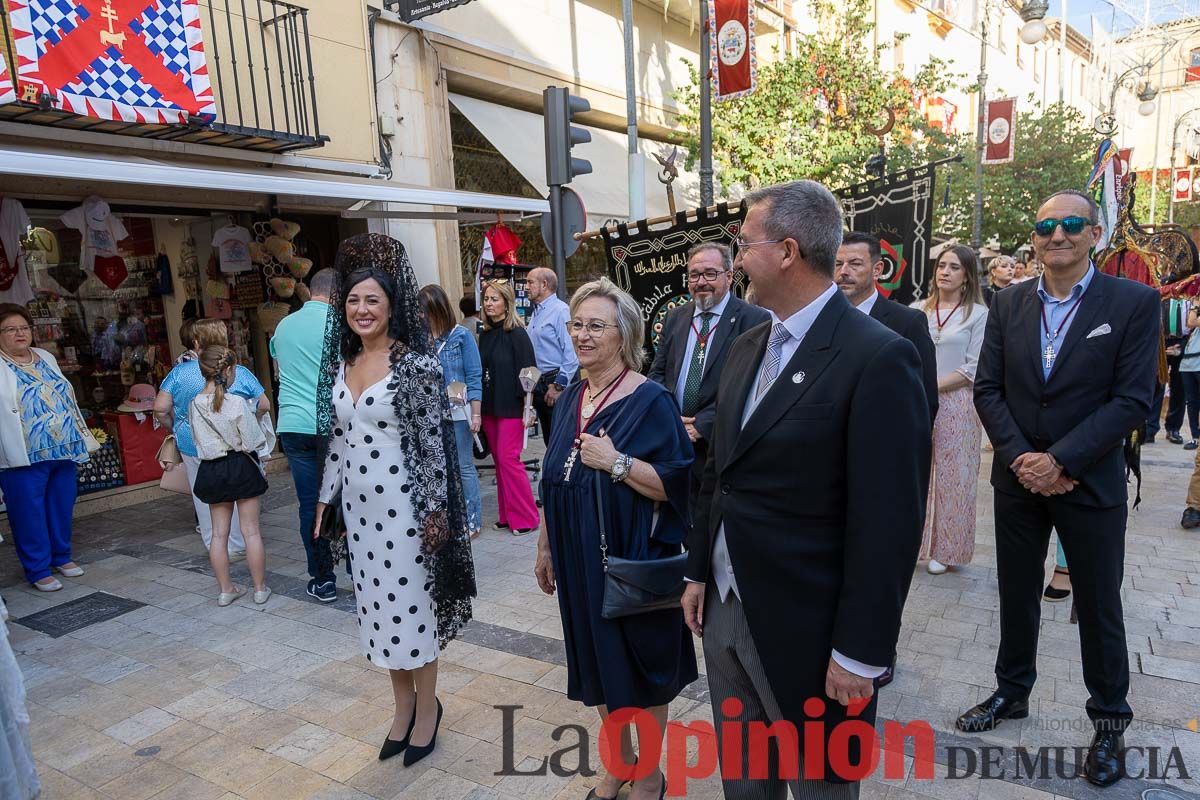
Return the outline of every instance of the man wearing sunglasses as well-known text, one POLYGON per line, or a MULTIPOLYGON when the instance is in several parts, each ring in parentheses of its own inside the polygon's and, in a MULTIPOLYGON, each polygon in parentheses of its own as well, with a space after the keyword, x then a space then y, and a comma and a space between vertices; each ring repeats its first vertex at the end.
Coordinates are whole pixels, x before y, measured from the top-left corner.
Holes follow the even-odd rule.
POLYGON ((716 392, 730 343, 742 333, 769 319, 768 312, 748 304, 732 294, 733 273, 732 254, 727 246, 717 242, 706 242, 694 246, 688 253, 686 280, 692 301, 672 311, 667 317, 651 369, 647 375, 650 379, 663 385, 673 393, 680 408, 682 419, 696 453, 692 472, 690 498, 694 506, 715 417, 716 392))
POLYGON ((1127 700, 1129 673, 1121 594, 1124 563, 1127 497, 1123 443, 1128 433, 1143 426, 1155 391, 1160 322, 1159 295, 1146 285, 1098 273, 1089 257, 1102 232, 1095 202, 1082 192, 1066 189, 1049 197, 1038 210, 1031 240, 1044 271, 1041 277, 998 293, 991 306, 974 389, 975 405, 994 448, 991 479, 994 490, 997 570, 1001 617, 1001 639, 996 664, 997 692, 959 717, 956 726, 969 733, 990 730, 1003 720, 1028 717, 1028 701, 1035 682, 1044 567, 1051 528, 1056 528, 1070 566, 1076 596, 1084 678, 1091 695, 1085 707, 1095 730, 1083 773, 1093 785, 1110 785, 1122 777, 1123 734, 1133 716, 1127 700))

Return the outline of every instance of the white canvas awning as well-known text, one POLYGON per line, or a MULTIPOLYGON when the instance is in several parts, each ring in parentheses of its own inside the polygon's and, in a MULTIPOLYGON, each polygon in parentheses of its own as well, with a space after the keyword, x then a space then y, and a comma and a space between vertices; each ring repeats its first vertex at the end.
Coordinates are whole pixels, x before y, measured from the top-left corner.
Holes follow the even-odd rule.
MULTIPOLYGON (((539 193, 548 193, 545 175, 544 124, 541 115, 451 93, 451 102, 539 193)), ((570 185, 582 198, 588 216, 589 228, 596 228, 610 220, 629 220, 627 138, 625 134, 581 125, 592 134, 592 142, 574 146, 573 154, 592 163, 594 172, 574 178, 570 185)), ((647 218, 670 214, 665 188, 657 177, 662 169, 652 154, 668 155, 673 146, 641 138, 639 150, 645 161, 645 193, 647 218)), ((674 185, 677 208, 682 210, 699 206, 699 175, 682 169, 683 154, 682 148, 677 162, 680 174, 674 185)))
POLYGON ((52 180, 68 180, 187 189, 277 196, 282 207, 293 201, 298 205, 343 210, 359 206, 362 202, 529 213, 549 212, 548 202, 543 200, 434 188, 409 186, 388 181, 338 176, 284 169, 200 165, 114 154, 99 154, 5 144, 0 147, 0 175, 27 176, 52 180))

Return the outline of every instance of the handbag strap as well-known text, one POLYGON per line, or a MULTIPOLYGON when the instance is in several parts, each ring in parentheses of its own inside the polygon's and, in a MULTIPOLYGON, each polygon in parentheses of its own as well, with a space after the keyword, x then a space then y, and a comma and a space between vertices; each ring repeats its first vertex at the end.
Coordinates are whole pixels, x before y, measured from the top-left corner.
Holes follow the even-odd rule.
MULTIPOLYGON (((604 473, 598 470, 593 470, 594 494, 599 534, 600 538, 601 561, 604 572, 607 573, 609 564, 605 517, 602 492, 603 486, 602 482, 604 473)), ((615 427, 615 423, 623 417, 625 412, 625 407, 621 407, 609 424, 609 427, 615 427)), ((632 394, 622 399, 628 399, 632 394)), ((602 433, 606 428, 601 428, 602 433)))

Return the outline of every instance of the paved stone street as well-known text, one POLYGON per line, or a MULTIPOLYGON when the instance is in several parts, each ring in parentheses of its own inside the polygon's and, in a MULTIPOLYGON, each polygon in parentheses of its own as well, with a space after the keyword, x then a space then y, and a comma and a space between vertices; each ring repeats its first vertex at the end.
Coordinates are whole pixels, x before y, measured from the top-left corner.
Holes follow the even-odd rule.
MULTIPOLYGON (((286 474, 273 476, 263 521, 274 597, 264 608, 243 600, 221 610, 187 498, 176 497, 76 520, 76 555, 88 573, 56 594, 39 593, 23 583, 10 542, 0 546, 0 583, 11 613, 10 630, 29 692, 35 750, 47 798, 245 800, 438 798, 584 798, 594 778, 498 775, 504 763, 502 715, 494 705, 519 705, 511 738, 513 760, 526 772, 576 738, 553 739, 556 725, 579 724, 596 733, 595 713, 568 700, 557 602, 539 593, 532 575, 535 535, 518 538, 489 527, 474 544, 479 590, 474 621, 444 653, 438 686, 446 711, 435 754, 411 769, 375 758, 390 722, 391 692, 387 677, 359 654, 351 595, 325 607, 304 595, 305 572, 291 485, 286 474)), ((1085 746, 1090 740, 1077 636, 1068 604, 1045 605, 1034 714, 974 740, 952 734, 954 716, 991 692, 998 627, 991 493, 986 480, 990 454, 985 455, 979 495, 979 529, 974 565, 937 577, 918 569, 907 605, 896 681, 879 698, 882 720, 927 719, 938 731, 937 759, 944 764, 948 746, 1085 746)), ((1193 455, 1162 441, 1144 451, 1146 480, 1140 510, 1131 513, 1126 562, 1125 608, 1136 725, 1126 743, 1159 749, 1159 768, 1176 747, 1193 779, 1171 772, 1170 794, 1146 794, 1147 800, 1200 795, 1200 733, 1194 732, 1200 709, 1200 535, 1177 527, 1193 455)), ((1163 782, 1130 779, 1100 793, 1080 779, 1012 780, 1013 751, 1006 751, 1007 780, 947 779, 943 764, 933 782, 906 775, 864 784, 863 798, 1134 798, 1163 782)), ((703 677, 672 706, 678 721, 711 720, 703 677)), ((689 784, 687 797, 720 797, 716 778, 689 784)), ((492 471, 483 472, 485 520, 494 520, 494 484, 492 471)))

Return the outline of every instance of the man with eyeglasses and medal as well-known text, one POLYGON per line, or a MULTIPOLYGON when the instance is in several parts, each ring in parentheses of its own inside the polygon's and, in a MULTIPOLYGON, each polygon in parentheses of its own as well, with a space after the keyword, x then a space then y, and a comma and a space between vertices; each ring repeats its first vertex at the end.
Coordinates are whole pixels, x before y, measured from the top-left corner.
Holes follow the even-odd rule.
POLYGON ((679 406, 683 422, 696 453, 692 474, 690 497, 693 505, 698 492, 709 440, 714 426, 716 396, 722 370, 731 342, 744 332, 769 319, 769 312, 738 299, 731 291, 733 280, 733 260, 729 246, 716 242, 705 242, 692 247, 687 256, 687 284, 692 301, 672 311, 667 317, 655 357, 647 377, 671 390, 679 406))
POLYGON ((1127 494, 1123 443, 1128 433, 1144 425, 1155 389, 1160 329, 1159 296, 1151 287, 1099 273, 1088 255, 1102 234, 1096 203, 1085 193, 1066 189, 1051 195, 1039 208, 1031 239, 1037 259, 1045 266, 1042 276, 997 294, 990 310, 974 388, 975 406, 994 448, 991 481, 994 489, 997 572, 1000 606, 1001 638, 996 664, 997 691, 958 717, 957 728, 970 733, 991 730, 1004 720, 1026 718, 1035 679, 1046 555, 1051 528, 1056 529, 1069 563, 1078 616, 1084 679, 1090 695, 1085 707, 1095 730, 1083 769, 1085 778, 1103 787, 1123 778, 1124 732, 1133 718, 1127 695, 1130 683, 1121 596, 1127 514, 1127 494))

